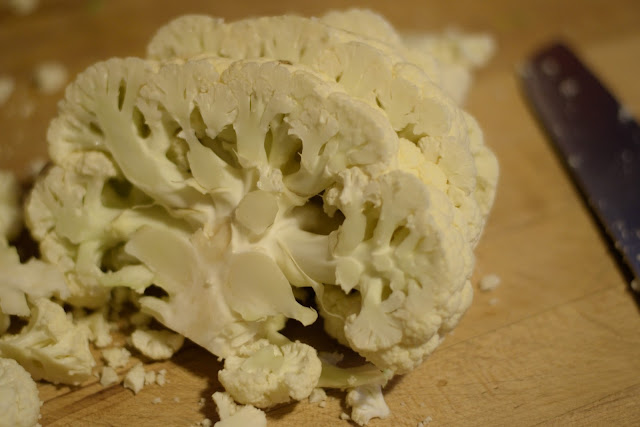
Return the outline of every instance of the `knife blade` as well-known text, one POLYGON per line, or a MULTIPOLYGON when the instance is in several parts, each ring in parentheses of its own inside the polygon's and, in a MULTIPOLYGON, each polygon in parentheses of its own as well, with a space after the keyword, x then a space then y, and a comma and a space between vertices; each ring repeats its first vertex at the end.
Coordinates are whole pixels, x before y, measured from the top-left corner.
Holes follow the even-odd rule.
POLYGON ((638 293, 640 280, 640 127, 629 112, 571 50, 564 43, 555 43, 533 54, 520 70, 524 91, 540 121, 549 135, 586 202, 620 254, 622 259, 635 279, 630 286, 638 293))

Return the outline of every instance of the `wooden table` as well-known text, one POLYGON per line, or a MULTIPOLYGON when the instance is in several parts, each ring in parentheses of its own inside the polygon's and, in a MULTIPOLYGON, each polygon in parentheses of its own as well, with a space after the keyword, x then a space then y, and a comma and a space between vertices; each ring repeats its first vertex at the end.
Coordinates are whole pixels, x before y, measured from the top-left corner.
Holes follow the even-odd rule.
MULTIPOLYGON (((391 1, 349 2, 349 5, 369 6, 383 13, 402 30, 433 30, 451 26, 493 33, 500 50, 489 66, 478 73, 467 106, 485 129, 486 139, 501 161, 501 177, 496 205, 477 254, 476 279, 491 272, 502 277, 502 285, 492 293, 477 293, 472 307, 454 332, 424 365, 411 374, 393 381, 385 395, 393 415, 385 421, 373 420, 371 426, 414 426, 430 415, 433 425, 640 425, 640 313, 611 252, 521 96, 515 69, 532 50, 558 36, 570 42, 633 112, 640 112, 640 2, 592 0, 518 2, 505 0, 445 2, 401 0, 391 1)), ((61 94, 42 96, 30 86, 31 71, 40 61, 55 59, 65 64, 73 74, 94 62, 112 56, 143 55, 145 44, 157 28, 174 16, 189 12, 206 12, 232 20, 250 15, 279 14, 292 11, 307 15, 347 5, 345 1, 327 0, 311 5, 289 0, 212 2, 191 0, 134 1, 130 0, 90 1, 48 0, 31 16, 19 17, 0 12, 0 73, 17 77, 17 87, 8 104, 0 108, 0 165, 24 176, 31 161, 45 156, 45 130, 61 94)), ((92 381, 79 389, 41 385, 42 425, 189 425, 207 417, 217 419, 210 393, 221 388, 215 377, 220 365, 212 355, 190 345, 170 362, 154 364, 153 369, 166 368, 171 382, 163 387, 149 386, 136 396, 120 386, 104 388, 92 381), (151 404, 154 397, 162 397, 162 404, 151 404), (204 407, 197 405, 201 397, 208 399, 204 407)), ((269 424, 275 426, 303 426, 348 425, 337 417, 344 410, 341 393, 332 393, 325 409, 304 402, 284 406, 268 412, 269 424)))

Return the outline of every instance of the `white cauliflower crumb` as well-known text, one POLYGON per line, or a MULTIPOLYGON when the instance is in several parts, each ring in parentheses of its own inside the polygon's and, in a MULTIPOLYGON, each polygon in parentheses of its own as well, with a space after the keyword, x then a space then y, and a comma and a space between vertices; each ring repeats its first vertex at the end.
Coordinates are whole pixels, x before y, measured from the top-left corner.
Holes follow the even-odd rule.
POLYGON ((115 368, 123 367, 127 365, 129 361, 131 354, 126 348, 117 347, 102 349, 102 358, 104 359, 108 366, 115 368))
POLYGON ((180 403, 181 400, 180 397, 177 396, 173 398, 173 401, 176 403, 180 403))
POLYGON ((320 403, 326 401, 327 397, 327 395, 324 389, 320 388, 315 388, 310 394, 308 399, 310 403, 320 403))
POLYGON ((149 371, 145 373, 145 385, 152 385, 156 383, 157 376, 155 371, 149 371))
POLYGON ((347 405, 352 407, 351 419, 362 426, 367 424, 372 418, 387 418, 390 414, 389 408, 384 400, 381 385, 364 385, 353 389, 347 394, 346 401, 347 405))
POLYGON ((207 418, 206 418, 202 420, 200 424, 203 427, 211 427, 213 424, 211 420, 207 418))
POLYGON ((124 379, 124 387, 132 390, 136 395, 140 392, 144 386, 145 382, 145 373, 143 365, 139 363, 129 370, 124 379))
POLYGON ((427 416, 425 419, 417 423, 417 427, 426 427, 432 421, 432 417, 431 416, 427 416))
POLYGON ((152 404, 158 404, 162 403, 162 399, 160 397, 156 397, 152 400, 152 404))
POLYGON ((13 92, 15 88, 15 83, 14 79, 8 76, 0 76, 0 106, 4 105, 9 98, 13 92))
POLYGON ((630 285, 632 290, 636 292, 640 293, 640 281, 636 279, 635 279, 631 281, 630 285))
POLYGON ((497 288, 501 283, 501 279, 498 275, 494 274, 489 274, 482 277, 479 282, 479 287, 481 291, 486 292, 491 291, 497 288))
POLYGON ((206 399, 203 397, 201 397, 198 402, 198 406, 201 407, 205 406, 206 402, 206 399))
POLYGON ((347 413, 343 412, 340 415, 340 419, 346 421, 351 420, 351 418, 347 413))
POLYGON ((214 427, 243 427, 247 426, 258 427, 266 427, 267 423, 265 413, 251 405, 240 405, 236 404, 229 394, 225 392, 215 392, 212 396, 217 408, 218 413, 220 418, 220 422, 215 423, 214 427))
POLYGON ((37 386, 27 371, 13 359, 8 359, 0 358, 0 426, 23 427, 32 427, 37 424, 40 414, 40 408, 42 404, 39 398, 37 386))
POLYGON ((76 325, 87 327, 89 340, 95 344, 100 349, 112 344, 112 337, 110 332, 113 327, 113 325, 109 323, 106 317, 106 311, 104 310, 98 311, 88 315, 84 315, 84 311, 81 310, 74 312, 74 318, 76 325))
POLYGON ((160 386, 164 386, 168 381, 167 379, 166 381, 166 369, 160 369, 156 375, 156 384, 160 386))
POLYGON ((322 408, 326 408, 327 404, 326 400, 324 401, 320 401, 322 402, 318 403, 318 407, 322 408))
POLYGON ((49 62, 44 62, 38 65, 34 71, 34 80, 37 87, 43 94, 52 94, 62 89, 67 81, 68 77, 68 73, 66 67, 58 62, 53 61, 49 62))
POLYGON ((156 360, 170 359, 176 351, 180 349, 184 342, 184 337, 169 330, 158 330, 136 329, 131 336, 131 341, 134 347, 147 357, 156 360))
POLYGON ((5 0, 4 5, 16 15, 27 15, 33 13, 39 5, 39 0, 5 0))
POLYGON ((102 373, 100 379, 100 383, 103 387, 107 387, 120 382, 117 372, 113 368, 105 365, 102 369, 102 373))

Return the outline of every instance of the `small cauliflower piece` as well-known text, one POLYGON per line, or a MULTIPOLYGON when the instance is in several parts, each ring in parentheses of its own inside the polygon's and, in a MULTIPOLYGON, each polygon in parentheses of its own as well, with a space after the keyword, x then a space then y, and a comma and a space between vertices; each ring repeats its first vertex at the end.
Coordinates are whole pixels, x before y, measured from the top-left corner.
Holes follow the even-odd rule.
POLYGON ((152 385, 156 383, 157 375, 155 371, 147 371, 145 374, 145 385, 152 385))
POLYGON ((145 372, 144 367, 141 363, 137 363, 133 368, 129 370, 125 376, 123 384, 125 388, 128 388, 134 392, 134 394, 138 394, 141 391, 145 384, 145 372))
POLYGON ((43 94, 52 94, 62 89, 67 81, 68 77, 68 73, 66 67, 58 62, 52 61, 42 63, 37 66, 34 72, 34 80, 37 87, 43 94))
POLYGON ((117 372, 113 368, 108 366, 103 366, 100 379, 100 383, 103 387, 107 387, 116 384, 120 382, 117 372))
POLYGON ((40 408, 42 404, 39 398, 37 386, 27 371, 14 360, 9 359, 0 358, 0 426, 23 427, 32 427, 37 426, 40 415, 40 408))
POLYGON ((109 323, 106 317, 107 315, 106 310, 102 310, 86 315, 76 315, 74 312, 74 318, 76 325, 82 326, 87 328, 89 332, 89 340, 95 344, 99 348, 103 348, 111 345, 112 341, 111 330, 113 329, 113 325, 109 323))
POLYGON ((248 426, 255 427, 266 427, 267 423, 266 416, 264 412, 250 405, 237 405, 231 397, 227 393, 217 392, 211 395, 217 407, 218 414, 221 420, 213 425, 216 427, 244 427, 248 426))
MULTIPOLYGON (((0 75, 0 107, 4 105, 10 97, 13 92, 15 88, 15 83, 14 79, 8 76, 0 75)), ((1 213, 0 216, 1 218, 1 213)))
POLYGON ((365 425, 373 418, 387 418, 390 414, 390 410, 385 401, 383 396, 381 387, 378 385, 364 385, 353 389, 349 391, 346 398, 346 402, 348 406, 352 407, 351 419, 361 426, 365 425))
POLYGON ((35 380, 43 379, 55 384, 59 383, 77 385, 90 378, 95 362, 89 348, 89 342, 86 329, 75 325, 67 317, 61 306, 45 298, 39 298, 33 302, 29 323, 16 335, 5 335, 0 338, 0 356, 15 359, 30 373, 35 380))
POLYGON ((326 401, 327 397, 327 395, 324 389, 320 388, 315 388, 308 397, 309 403, 321 403, 326 401))
POLYGON ((136 329, 131 336, 131 342, 136 349, 146 356, 154 360, 163 360, 171 358, 175 352, 181 348, 184 342, 184 337, 171 331, 167 330, 136 329))
POLYGON ((162 369, 158 371, 156 375, 156 384, 160 386, 164 386, 168 381, 166 378, 166 369, 162 369))
POLYGON ((293 400, 301 400, 307 398, 316 387, 322 371, 322 365, 314 348, 300 342, 290 343, 281 346, 273 345, 265 341, 261 341, 241 349, 238 355, 228 357, 225 361, 224 368, 218 372, 218 377, 227 392, 238 402, 264 408, 293 400))
POLYGON ((109 367, 116 368, 123 367, 127 365, 129 361, 131 354, 126 348, 120 347, 116 347, 112 348, 102 349, 102 357, 109 367))
POLYGON ((500 286, 501 282, 501 278, 495 274, 489 274, 482 277, 479 281, 479 286, 480 290, 484 292, 488 292, 493 290, 500 286))

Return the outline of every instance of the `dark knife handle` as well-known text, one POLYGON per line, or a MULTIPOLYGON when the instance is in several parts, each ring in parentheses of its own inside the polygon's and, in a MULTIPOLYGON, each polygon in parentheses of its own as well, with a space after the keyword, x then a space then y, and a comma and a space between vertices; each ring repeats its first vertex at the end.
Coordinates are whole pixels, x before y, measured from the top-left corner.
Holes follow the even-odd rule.
POLYGON ((555 44, 534 55, 522 69, 521 75, 526 93, 541 121, 551 137, 588 204, 613 241, 638 283, 640 279, 640 127, 631 115, 573 53, 564 44, 555 44))

